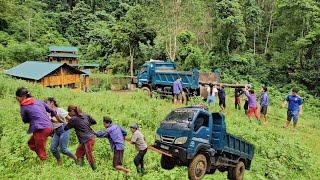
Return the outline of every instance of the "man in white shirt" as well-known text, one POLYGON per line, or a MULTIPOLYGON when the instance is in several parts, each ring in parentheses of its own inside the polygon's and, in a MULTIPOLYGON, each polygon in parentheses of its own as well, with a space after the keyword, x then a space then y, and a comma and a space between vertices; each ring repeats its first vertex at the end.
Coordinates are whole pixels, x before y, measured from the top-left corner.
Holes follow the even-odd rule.
POLYGON ((209 107, 211 103, 214 105, 215 105, 216 99, 216 94, 218 91, 216 87, 211 85, 209 85, 208 84, 207 89, 208 94, 207 101, 209 107))

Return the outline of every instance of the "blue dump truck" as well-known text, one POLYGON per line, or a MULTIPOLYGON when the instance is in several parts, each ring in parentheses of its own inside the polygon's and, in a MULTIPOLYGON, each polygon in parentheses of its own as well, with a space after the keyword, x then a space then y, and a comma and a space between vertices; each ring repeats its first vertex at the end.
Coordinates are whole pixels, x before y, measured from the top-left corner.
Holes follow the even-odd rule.
POLYGON ((249 170, 251 166, 251 162, 254 154, 254 146, 242 139, 228 133, 227 134, 224 116, 222 113, 211 113, 201 106, 192 106, 190 107, 185 107, 174 110, 168 115, 157 130, 156 133, 156 139, 153 147, 161 152, 163 152, 161 158, 161 168, 168 170, 172 169, 176 166, 187 166, 189 178, 193 180, 201 179, 206 174, 213 174, 217 169, 221 172, 228 171, 228 179, 243 180, 245 169, 249 170))
POLYGON ((149 95, 151 95, 151 92, 155 92, 163 96, 172 96, 173 92, 173 83, 178 77, 182 77, 182 84, 183 90, 182 97, 183 101, 186 101, 190 95, 197 96, 202 96, 203 98, 207 98, 207 92, 205 86, 207 84, 219 83, 219 76, 214 73, 200 73, 197 69, 193 69, 192 72, 184 71, 176 71, 176 63, 169 61, 151 60, 146 62, 142 65, 141 69, 133 83, 135 84, 149 95))

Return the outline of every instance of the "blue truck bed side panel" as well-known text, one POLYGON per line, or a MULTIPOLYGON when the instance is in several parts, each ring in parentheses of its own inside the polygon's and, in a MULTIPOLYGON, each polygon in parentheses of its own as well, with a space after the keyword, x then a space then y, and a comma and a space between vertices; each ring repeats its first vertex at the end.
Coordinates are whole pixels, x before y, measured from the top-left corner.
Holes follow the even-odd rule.
POLYGON ((221 113, 212 113, 213 122, 212 137, 212 142, 213 148, 219 151, 227 152, 233 154, 241 156, 239 157, 244 157, 250 159, 250 161, 253 157, 254 148, 253 145, 247 142, 241 138, 234 136, 226 132, 226 127, 224 119, 224 115, 221 113))
POLYGON ((197 89, 199 85, 199 72, 196 70, 195 69, 192 73, 188 72, 181 72, 177 71, 167 72, 158 72, 156 71, 152 77, 152 84, 153 86, 160 85, 173 86, 174 81, 179 77, 183 78, 182 79, 182 84, 184 89, 185 88, 197 89))
POLYGON ((225 146, 223 150, 230 153, 239 155, 240 157, 244 157, 250 159, 250 161, 253 157, 254 148, 253 145, 240 138, 227 133, 225 137, 225 146))

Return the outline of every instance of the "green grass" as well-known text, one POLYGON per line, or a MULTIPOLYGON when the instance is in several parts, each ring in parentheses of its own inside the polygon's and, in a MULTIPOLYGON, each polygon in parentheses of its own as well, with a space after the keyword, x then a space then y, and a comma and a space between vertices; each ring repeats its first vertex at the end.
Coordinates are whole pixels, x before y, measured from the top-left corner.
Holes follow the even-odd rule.
MULTIPOLYGON (((91 115, 97 120, 98 124, 92 127, 96 130, 103 129, 102 116, 109 115, 114 119, 114 123, 118 124, 126 128, 130 134, 128 126, 133 122, 138 123, 149 144, 153 143, 156 129, 161 121, 174 107, 170 100, 149 98, 142 93, 137 91, 126 93, 121 92, 101 91, 93 93, 74 93, 67 89, 53 89, 43 88, 37 85, 13 79, 0 75, 0 172, 0 180, 9 178, 20 179, 122 179, 126 177, 112 168, 112 153, 108 142, 104 139, 97 139, 94 149, 94 155, 98 167, 97 171, 93 172, 87 162, 84 167, 75 166, 72 160, 63 155, 63 165, 59 167, 55 165, 55 160, 48 150, 49 159, 41 165, 35 154, 28 149, 27 142, 29 137, 26 133, 28 125, 22 123, 19 112, 19 105, 14 98, 14 94, 17 87, 22 86, 28 87, 34 96, 39 99, 43 99, 48 96, 52 96, 56 98, 61 106, 65 108, 70 104, 77 104, 87 113, 91 115)), ((286 109, 279 108, 281 103, 279 96, 270 97, 271 103, 269 124, 259 125, 255 122, 250 123, 242 111, 234 110, 233 101, 230 95, 227 100, 226 119, 227 131, 239 136, 254 144, 256 148, 251 170, 246 172, 245 179, 320 179, 320 147, 319 143, 320 132, 319 117, 320 113, 307 103, 304 109, 304 114, 300 117, 298 130, 294 131, 292 127, 285 129, 281 128, 285 120, 286 109)), ((187 179, 187 167, 177 167, 169 171, 163 170, 160 166, 160 155, 150 151, 146 154, 145 162, 147 174, 141 178, 136 174, 133 161, 136 151, 132 145, 126 144, 124 159, 124 165, 133 171, 126 179, 187 179)), ((212 175, 206 175, 205 179, 226 179, 226 173, 217 172, 212 175)), ((69 146, 74 153, 77 146, 76 134, 72 131, 69 146)), ((200 99, 196 98, 189 103, 198 103, 200 99)), ((312 99, 313 103, 319 104, 319 100, 312 99)), ((211 110, 217 110, 217 107, 211 107, 211 110)), ((231 91, 226 92, 232 96, 231 91)))

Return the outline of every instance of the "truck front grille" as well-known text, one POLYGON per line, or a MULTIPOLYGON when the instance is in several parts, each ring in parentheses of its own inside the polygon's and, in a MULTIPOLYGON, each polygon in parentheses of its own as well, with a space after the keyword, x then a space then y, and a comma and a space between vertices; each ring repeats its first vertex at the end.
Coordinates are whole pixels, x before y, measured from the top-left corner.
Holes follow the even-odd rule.
POLYGON ((174 142, 175 138, 170 136, 162 136, 161 139, 162 142, 168 143, 172 144, 174 142))

